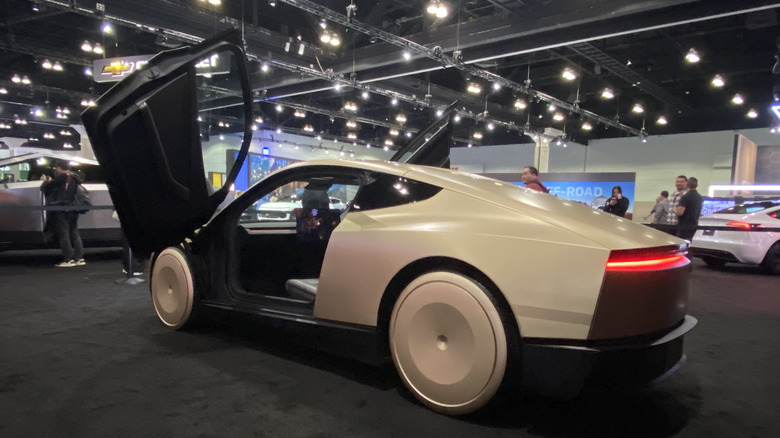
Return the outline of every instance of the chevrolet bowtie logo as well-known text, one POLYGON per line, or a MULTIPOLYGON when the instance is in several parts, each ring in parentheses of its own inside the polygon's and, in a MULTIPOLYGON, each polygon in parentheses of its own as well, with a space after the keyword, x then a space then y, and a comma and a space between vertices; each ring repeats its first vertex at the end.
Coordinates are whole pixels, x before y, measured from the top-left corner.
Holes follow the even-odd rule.
POLYGON ((134 64, 130 63, 131 64, 119 62, 112 62, 111 64, 103 67, 102 74, 110 74, 113 76, 122 76, 128 73, 132 72, 134 64))

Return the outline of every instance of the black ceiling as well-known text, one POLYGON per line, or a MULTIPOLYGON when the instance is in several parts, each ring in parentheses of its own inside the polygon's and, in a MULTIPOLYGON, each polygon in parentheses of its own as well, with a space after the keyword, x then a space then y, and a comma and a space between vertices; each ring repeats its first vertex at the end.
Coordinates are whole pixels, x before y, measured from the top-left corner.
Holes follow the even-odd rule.
POLYGON ((777 14, 780 2, 761 1, 665 0, 475 0, 449 1, 450 15, 441 19, 426 14, 426 0, 353 0, 357 9, 346 18, 350 0, 277 0, 272 7, 267 0, 223 0, 219 7, 200 0, 105 0, 101 11, 93 0, 5 0, 0 9, 0 86, 9 92, 0 96, 0 120, 8 123, 36 106, 47 110, 43 122, 64 123, 53 115, 56 107, 72 109, 68 122, 76 124, 81 101, 95 98, 109 86, 96 83, 82 72, 98 56, 79 49, 84 40, 101 43, 108 57, 149 54, 180 44, 190 44, 231 27, 242 29, 252 61, 253 82, 264 127, 299 132, 305 123, 315 127, 314 135, 347 137, 346 120, 358 119, 358 141, 382 144, 390 129, 415 132, 435 116, 435 111, 457 100, 462 118, 455 133, 461 144, 502 144, 528 141, 521 136, 550 128, 582 143, 594 138, 625 136, 637 137, 643 127, 649 135, 767 127, 774 123, 770 111, 778 35, 777 14), (319 41, 323 16, 330 31, 337 32, 344 42, 337 48, 319 41), (702 61, 691 65, 683 59, 691 47, 697 49, 702 61), (64 65, 62 73, 41 68, 45 59, 64 65), (569 83, 560 77, 566 66, 579 76, 569 83), (32 85, 12 83, 12 75, 29 76, 32 85), (351 100, 360 107, 356 113, 345 112, 342 105, 351 100), (710 82, 719 73, 727 84, 718 90, 710 82), (612 101, 600 98, 605 86, 616 91, 612 101), (465 91, 471 81, 482 87, 478 96, 465 91), (292 117, 292 108, 307 110, 306 119, 292 117), (100 32, 104 21, 113 24, 114 34, 100 32), (731 102, 737 92, 745 99, 742 106, 731 102), (394 118, 404 112, 408 121, 401 126, 394 118), (646 110, 642 115, 631 111, 637 102, 646 110), (529 105, 521 110, 513 106, 518 98, 529 105), (588 133, 580 128, 586 120, 594 129, 588 133), (287 109, 280 114, 273 109, 278 103, 287 109), (565 117, 561 122, 552 119, 556 111, 565 117), (484 134, 480 141, 472 136, 476 129, 484 134), (669 121, 665 126, 656 123, 661 115, 669 121), (745 116, 751 108, 757 112, 755 119, 745 116), (493 90, 493 81, 504 84, 500 90, 493 90), (405 50, 412 56, 408 61, 401 57, 405 50), (560 108, 549 112, 551 102, 560 108), (334 91, 335 82, 344 86, 334 91))

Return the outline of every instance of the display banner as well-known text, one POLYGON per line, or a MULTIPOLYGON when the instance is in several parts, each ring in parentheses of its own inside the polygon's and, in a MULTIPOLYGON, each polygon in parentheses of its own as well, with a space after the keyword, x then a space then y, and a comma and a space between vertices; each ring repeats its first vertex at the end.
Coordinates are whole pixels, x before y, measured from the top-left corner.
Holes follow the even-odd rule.
MULTIPOLYGON (((635 173, 546 173, 539 176, 541 181, 548 188, 549 193, 558 197, 578 202, 596 208, 603 208, 614 186, 620 186, 624 197, 629 199, 628 213, 632 213, 633 209, 635 189, 635 173)), ((502 174, 485 174, 485 176, 513 183, 522 187, 524 186, 520 173, 504 173, 502 174)))
MULTIPOLYGON (((93 60, 93 80, 98 83, 119 81, 136 70, 142 68, 154 55, 145 55, 111 58, 99 59, 93 60)), ((219 52, 203 59, 195 65, 197 76, 208 75, 225 74, 230 73, 232 52, 219 52)))

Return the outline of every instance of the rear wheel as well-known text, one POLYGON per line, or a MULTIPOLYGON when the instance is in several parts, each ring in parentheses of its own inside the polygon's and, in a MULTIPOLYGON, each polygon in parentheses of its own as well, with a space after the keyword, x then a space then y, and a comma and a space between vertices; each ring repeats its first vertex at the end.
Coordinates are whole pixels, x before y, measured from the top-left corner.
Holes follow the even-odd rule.
POLYGON ((420 276, 408 284, 398 298, 392 311, 389 330, 389 341, 394 364, 404 384, 417 399, 432 410, 451 415, 470 413, 485 405, 497 392, 506 372, 509 353, 508 338, 514 337, 511 326, 502 320, 497 300, 484 286, 469 277, 451 272, 431 272, 420 276))
POLYGON ((765 272, 777 275, 780 275, 780 241, 778 241, 768 250, 763 261, 762 260, 761 266, 765 272))
POLYGON ((721 269, 725 267, 726 262, 725 260, 712 257, 704 257, 703 260, 709 267, 717 269, 721 269))
POLYGON ((157 256, 151 271, 150 289, 155 310, 160 320, 168 327, 174 329, 182 329, 191 328, 196 322, 198 298, 195 282, 195 277, 190 260, 185 252, 180 247, 168 247, 157 256))

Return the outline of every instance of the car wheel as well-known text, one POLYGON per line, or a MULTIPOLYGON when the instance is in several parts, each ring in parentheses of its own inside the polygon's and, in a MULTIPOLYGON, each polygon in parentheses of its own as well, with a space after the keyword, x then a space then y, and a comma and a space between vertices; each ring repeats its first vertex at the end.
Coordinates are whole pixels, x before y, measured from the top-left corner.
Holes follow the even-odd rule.
POLYGON ((183 329, 192 327, 196 320, 198 296, 194 280, 194 274, 190 260, 182 249, 178 247, 167 247, 157 256, 151 271, 150 288, 154 307, 159 318, 167 327, 174 329, 183 329))
POLYGON ((780 275, 780 241, 775 243, 772 247, 770 247, 761 264, 761 266, 765 272, 773 274, 780 275))
POLYGON ((445 414, 458 415, 473 412, 487 403, 498 391, 507 368, 508 354, 508 329, 501 317, 496 300, 486 288, 471 278, 452 272, 432 272, 420 276, 407 285, 398 298, 392 311, 389 330, 389 341, 393 362, 404 384, 417 399, 432 410, 445 414))
POLYGON ((721 269, 725 267, 726 262, 725 260, 712 257, 703 257, 703 261, 710 267, 716 269, 721 269))

